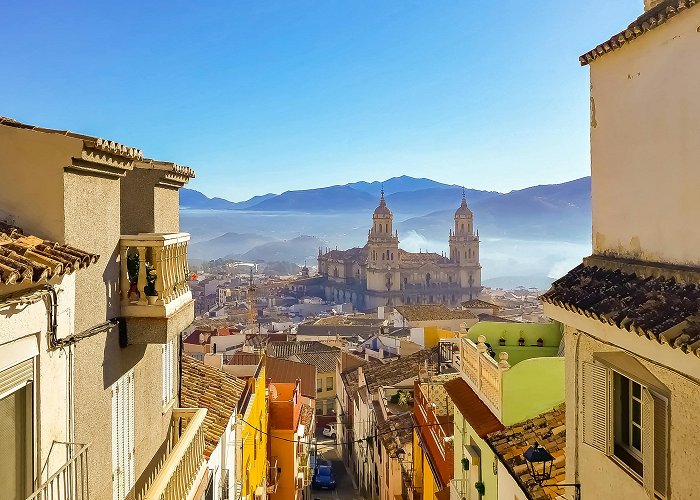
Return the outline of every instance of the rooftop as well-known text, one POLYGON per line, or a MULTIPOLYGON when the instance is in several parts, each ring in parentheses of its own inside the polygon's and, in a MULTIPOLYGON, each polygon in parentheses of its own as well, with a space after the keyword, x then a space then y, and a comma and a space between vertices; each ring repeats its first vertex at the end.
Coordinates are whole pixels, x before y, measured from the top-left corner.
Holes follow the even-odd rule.
POLYGON ((273 341, 268 343, 267 349, 267 353, 271 356, 282 358, 287 358, 298 353, 330 351, 338 351, 341 349, 316 341, 273 341))
POLYGON ((295 383, 297 379, 301 379, 301 394, 307 397, 316 398, 316 367, 312 365, 286 359, 267 356, 265 362, 266 377, 274 383, 295 383))
POLYGON ((596 59, 608 53, 620 48, 624 45, 642 36, 648 32, 658 27, 697 4, 697 0, 664 0, 656 6, 643 14, 632 22, 626 29, 615 35, 579 57, 579 60, 582 66, 588 65, 596 59))
POLYGON ((641 275, 645 268, 640 268, 640 274, 609 268, 581 264, 553 283, 549 291, 540 297, 543 301, 641 336, 700 356, 700 285, 696 283, 685 283, 659 275, 641 275))
POLYGON ((216 447, 227 426, 232 415, 236 413, 239 399, 247 383, 238 378, 212 366, 202 363, 187 355, 182 355, 181 390, 181 406, 188 408, 204 408, 208 410, 204 422, 205 444, 205 455, 208 459, 216 447))
POLYGON ((565 492, 562 488, 555 486, 548 486, 544 489, 536 483, 529 474, 523 454, 536 441, 554 457, 551 479, 547 483, 554 484, 565 481, 565 458, 566 436, 565 406, 561 405, 534 418, 504 428, 487 436, 486 440, 512 475, 532 500, 560 499, 565 492))
POLYGON ((418 376, 419 369, 425 362, 435 358, 437 350, 437 349, 428 349, 419 351, 408 356, 398 358, 398 359, 381 364, 368 364, 363 367, 363 371, 367 386, 368 391, 373 394, 381 386, 393 385, 408 379, 414 378, 418 376))
POLYGON ((503 308, 496 304, 492 303, 479 299, 471 299, 473 300, 466 301, 461 303, 461 306, 468 309, 470 308, 483 309, 493 309, 500 310, 503 308))
POLYGON ((25 235, 20 228, 0 222, 0 283, 7 285, 46 282, 53 278, 70 274, 78 269, 87 267, 97 261, 100 256, 77 249, 71 246, 50 241, 31 235, 25 235))
POLYGON ((391 416, 382 422, 377 427, 378 433, 387 452, 391 456, 395 456, 399 448, 403 449, 407 453, 411 451, 413 435, 413 425, 412 412, 409 411, 398 415, 391 416))
POLYGON ((450 397, 453 403, 462 416, 467 420, 479 437, 484 438, 490 433, 504 429, 503 425, 474 391, 462 378, 456 378, 444 384, 445 390, 450 397))
POLYGON ((340 350, 336 350, 332 351, 308 352, 301 352, 296 354, 290 358, 306 364, 311 365, 316 367, 318 373, 322 373, 335 372, 337 361, 340 356, 340 350))
POLYGON ((466 310, 452 310, 441 304, 425 304, 421 305, 414 305, 396 306, 395 308, 398 313, 408 321, 432 321, 447 320, 474 319, 478 318, 474 314, 466 310))
POLYGON ((441 263, 445 263, 450 262, 448 258, 440 254, 432 252, 409 252, 399 249, 400 260, 404 262, 410 262, 421 263, 426 262, 441 263))

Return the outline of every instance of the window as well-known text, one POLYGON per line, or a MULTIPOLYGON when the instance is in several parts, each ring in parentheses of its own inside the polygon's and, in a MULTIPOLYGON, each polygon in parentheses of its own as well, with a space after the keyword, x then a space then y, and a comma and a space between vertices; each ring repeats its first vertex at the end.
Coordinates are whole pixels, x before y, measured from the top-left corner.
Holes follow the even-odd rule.
POLYGON ((12 499, 25 499, 31 491, 33 471, 32 467, 33 457, 33 420, 32 399, 33 359, 29 359, 0 372, 0 394, 5 394, 0 400, 0 438, 3 448, 3 466, 0 470, 0 482, 3 494, 8 495, 12 499))
POLYGON ((122 376, 112 387, 112 462, 113 500, 123 500, 134 486, 134 378, 133 369, 122 376))
POLYGON ((175 340, 174 339, 162 345, 162 405, 164 409, 173 400, 174 394, 174 380, 175 376, 174 371, 174 344, 175 340))
POLYGON ((333 390, 333 377, 327 377, 326 380, 326 390, 329 391, 333 390))
POLYGON ((653 497, 652 491, 665 497, 667 486, 668 415, 668 392, 664 385, 633 357, 619 352, 593 354, 600 362, 584 362, 582 372, 583 412, 583 441, 609 456, 641 480, 649 496, 653 497))
POLYGON ((319 393, 323 391, 323 380, 319 378, 317 380, 317 393, 319 393))

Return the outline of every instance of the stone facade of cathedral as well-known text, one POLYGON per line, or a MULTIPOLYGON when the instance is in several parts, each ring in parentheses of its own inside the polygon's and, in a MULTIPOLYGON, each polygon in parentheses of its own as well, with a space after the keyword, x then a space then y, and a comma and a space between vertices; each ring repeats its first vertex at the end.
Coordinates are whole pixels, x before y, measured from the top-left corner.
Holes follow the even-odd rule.
POLYGON ((319 273, 323 278, 322 288, 326 299, 338 302, 352 302, 357 309, 367 310, 382 306, 387 306, 434 303, 456 306, 464 301, 476 298, 481 290, 481 267, 479 261, 479 235, 474 231, 473 216, 464 196, 454 216, 454 227, 449 234, 449 256, 429 252, 411 253, 399 248, 398 233, 393 230, 393 215, 387 206, 382 192, 378 208, 374 210, 372 227, 368 233, 368 240, 364 246, 345 250, 319 251, 318 262, 319 273))

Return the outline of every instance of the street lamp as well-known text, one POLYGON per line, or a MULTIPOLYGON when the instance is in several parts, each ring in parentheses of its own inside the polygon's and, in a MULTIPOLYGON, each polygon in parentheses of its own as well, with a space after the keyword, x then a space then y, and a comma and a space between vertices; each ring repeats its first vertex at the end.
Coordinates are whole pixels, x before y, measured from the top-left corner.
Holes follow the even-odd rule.
POLYGON ((554 458, 548 451, 535 441, 532 446, 527 449, 523 455, 525 459, 528 470, 531 476, 540 487, 553 486, 562 487, 569 486, 575 488, 575 500, 580 498, 580 483, 556 483, 544 484, 546 480, 551 479, 551 474, 554 458))

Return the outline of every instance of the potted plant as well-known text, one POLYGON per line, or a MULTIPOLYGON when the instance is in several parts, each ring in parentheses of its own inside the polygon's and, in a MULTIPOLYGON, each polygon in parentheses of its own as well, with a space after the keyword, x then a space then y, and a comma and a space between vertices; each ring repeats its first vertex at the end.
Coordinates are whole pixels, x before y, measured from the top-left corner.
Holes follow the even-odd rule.
POLYGON ((538 338, 536 342, 537 342, 537 346, 539 347, 543 347, 544 342, 542 338, 538 338))
POLYGON ((461 461, 463 469, 463 470, 468 471, 470 467, 470 463, 468 459, 466 458, 462 458, 461 461))
POLYGON ((499 338, 499 346, 505 346, 506 344, 506 340, 503 336, 499 338))
POLYGON ((524 346, 525 344, 525 339, 521 336, 518 340, 518 345, 520 346, 524 346))
POLYGON ((157 292, 155 288, 155 282, 157 278, 157 275, 152 265, 146 262, 146 280, 147 284, 144 288, 144 293, 146 294, 147 300, 150 305, 154 305, 158 297, 157 292))
POLYGON ((130 284, 130 286, 128 294, 128 298, 133 301, 134 300, 138 300, 140 297, 140 293, 138 289, 138 276, 140 264, 139 261, 139 255, 135 253, 132 253, 127 256, 127 273, 130 284))
POLYGON ((485 486, 483 482, 479 481, 474 484, 475 488, 481 497, 482 496, 485 494, 485 486))

